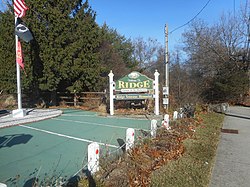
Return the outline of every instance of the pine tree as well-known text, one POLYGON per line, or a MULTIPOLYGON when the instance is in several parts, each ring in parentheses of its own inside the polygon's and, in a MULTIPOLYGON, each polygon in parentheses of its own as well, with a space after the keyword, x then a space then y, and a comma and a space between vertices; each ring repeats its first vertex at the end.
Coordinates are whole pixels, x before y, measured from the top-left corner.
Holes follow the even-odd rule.
POLYGON ((54 98, 56 92, 59 91, 65 92, 66 91, 75 92, 94 90, 98 90, 98 78, 100 69, 98 63, 97 53, 99 28, 95 21, 95 13, 89 6, 87 0, 84 4, 80 1, 63 0, 65 1, 47 1, 39 2, 31 1, 27 3, 30 9, 27 15, 26 20, 34 35, 34 40, 31 44, 31 48, 30 57, 33 65, 32 70, 32 74, 36 77, 33 81, 38 83, 38 88, 44 92, 51 92, 54 98))
MULTIPOLYGON (((34 39, 29 43, 22 42, 25 64, 25 74, 22 70, 22 88, 24 92, 35 97, 40 97, 40 93, 49 93, 54 97, 56 92, 66 92, 99 91, 105 88, 108 78, 102 75, 106 73, 115 65, 122 71, 128 71, 132 66, 132 43, 124 37, 119 35, 115 30, 102 28, 99 27, 95 20, 96 14, 89 5, 87 0, 84 4, 81 0, 44 0, 38 1, 24 0, 29 8, 23 20, 31 31, 33 35, 34 39), (105 49, 105 43, 107 43, 111 51, 105 49), (109 63, 107 59, 112 59, 109 63)), ((0 45, 1 65, 0 76, 2 80, 0 84, 1 88, 9 92, 15 92, 16 88, 15 46, 14 45, 14 20, 13 7, 11 6, 9 11, 4 12, 0 14, 1 27, 0 45)))
POLYGON ((0 91, 2 91, 5 93, 12 93, 16 92, 16 73, 15 52, 15 47, 14 26, 14 18, 10 11, 5 11, 7 12, 1 12, 0 15, 0 75, 1 79, 0 84, 0 91))

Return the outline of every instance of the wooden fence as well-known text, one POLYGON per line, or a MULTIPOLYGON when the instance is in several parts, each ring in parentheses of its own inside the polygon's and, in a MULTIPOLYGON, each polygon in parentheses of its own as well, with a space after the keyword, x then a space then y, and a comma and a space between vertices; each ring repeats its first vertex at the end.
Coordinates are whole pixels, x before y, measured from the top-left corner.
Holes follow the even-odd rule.
MULTIPOLYGON (((105 92, 85 92, 75 93, 59 92, 58 91, 54 97, 54 100, 51 99, 51 93, 47 93, 45 92, 41 94, 40 98, 36 99, 35 99, 24 93, 22 95, 22 107, 27 108, 37 107, 41 108, 45 108, 51 106, 59 105, 74 106, 84 106, 97 107, 102 103, 106 104, 106 94, 108 94, 104 91, 105 92)), ((12 93, 14 94, 0 94, 0 109, 17 107, 17 97, 16 99, 17 93, 12 93)))
POLYGON ((89 92, 71 93, 66 93, 58 92, 57 95, 58 96, 60 105, 77 106, 83 106, 87 105, 87 106, 91 105, 96 106, 100 105, 102 103, 106 103, 106 92, 89 92))

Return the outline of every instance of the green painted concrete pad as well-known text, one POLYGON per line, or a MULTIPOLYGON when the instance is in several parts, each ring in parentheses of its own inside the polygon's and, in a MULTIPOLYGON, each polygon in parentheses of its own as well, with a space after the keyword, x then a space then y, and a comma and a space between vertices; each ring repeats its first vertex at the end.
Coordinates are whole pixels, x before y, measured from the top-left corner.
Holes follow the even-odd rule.
POLYGON ((108 152, 114 153, 121 150, 114 147, 120 147, 116 139, 125 139, 126 128, 133 128, 137 129, 135 134, 137 139, 142 135, 138 129, 150 130, 150 120, 144 119, 130 119, 114 117, 103 117, 94 112, 78 110, 66 109, 61 116, 43 121, 7 128, 0 129, 0 182, 12 186, 26 186, 37 177, 40 185, 53 182, 56 183, 59 179, 63 181, 67 180, 84 167, 87 163, 87 147, 92 140, 102 144, 110 144, 112 147, 101 145, 102 153, 108 152))

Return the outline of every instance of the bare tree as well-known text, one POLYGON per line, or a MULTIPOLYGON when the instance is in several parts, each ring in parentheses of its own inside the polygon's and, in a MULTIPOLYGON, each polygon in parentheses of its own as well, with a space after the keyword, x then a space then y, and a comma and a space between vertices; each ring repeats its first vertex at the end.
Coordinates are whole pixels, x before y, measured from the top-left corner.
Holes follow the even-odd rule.
POLYGON ((143 72, 144 71, 148 69, 156 63, 158 59, 159 49, 160 51, 162 47, 159 42, 155 39, 149 38, 146 40, 145 40, 141 37, 135 38, 133 42, 134 50, 133 56, 135 61, 137 62, 139 71, 143 72))
POLYGON ((189 30, 183 34, 185 46, 183 51, 187 52, 189 59, 188 58, 189 69, 193 79, 198 83, 201 95, 204 99, 209 101, 228 100, 235 100, 240 94, 244 94, 246 91, 246 71, 244 71, 244 62, 238 57, 245 53, 246 49, 246 34, 245 36, 246 27, 245 23, 241 21, 241 16, 235 17, 230 13, 221 16, 221 18, 218 23, 211 26, 201 21, 194 21, 189 30))
POLYGON ((176 52, 171 54, 171 58, 170 77, 170 87, 171 103, 172 107, 181 107, 186 104, 189 103, 195 103, 199 101, 199 94, 196 92, 198 91, 196 83, 192 78, 190 74, 189 75, 188 67, 185 63, 185 59, 181 59, 180 51, 177 50, 176 52))

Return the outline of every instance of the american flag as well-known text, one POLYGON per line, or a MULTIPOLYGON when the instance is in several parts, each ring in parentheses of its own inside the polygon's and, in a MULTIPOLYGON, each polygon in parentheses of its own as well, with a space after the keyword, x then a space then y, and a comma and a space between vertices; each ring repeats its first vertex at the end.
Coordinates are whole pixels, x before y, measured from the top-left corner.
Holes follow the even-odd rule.
POLYGON ((28 9, 28 8, 25 3, 24 0, 14 0, 14 9, 15 17, 17 17, 21 18, 25 16, 26 9, 27 11, 28 9))

